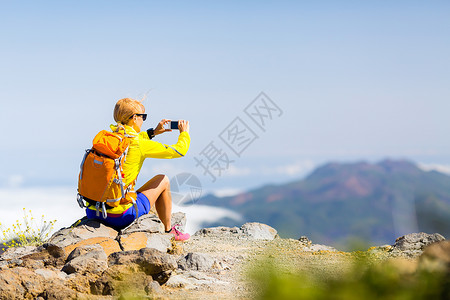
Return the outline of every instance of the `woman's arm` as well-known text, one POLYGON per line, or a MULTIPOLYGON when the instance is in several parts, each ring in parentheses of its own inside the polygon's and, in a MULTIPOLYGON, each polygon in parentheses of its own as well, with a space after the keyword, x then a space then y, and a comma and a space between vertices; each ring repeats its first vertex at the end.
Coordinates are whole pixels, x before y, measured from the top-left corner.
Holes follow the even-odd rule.
MULTIPOLYGON (((189 148, 190 143, 189 126, 189 122, 184 120, 179 120, 179 126, 180 134, 178 140, 176 144, 170 145, 163 144, 155 141, 151 141, 146 131, 140 134, 139 148, 140 146, 141 154, 146 158, 150 157, 153 158, 167 159, 180 157, 185 156, 189 148)), ((161 133, 161 129, 158 130, 158 127, 163 125, 168 120, 164 120, 160 122, 155 130, 155 134, 157 130, 161 133)))

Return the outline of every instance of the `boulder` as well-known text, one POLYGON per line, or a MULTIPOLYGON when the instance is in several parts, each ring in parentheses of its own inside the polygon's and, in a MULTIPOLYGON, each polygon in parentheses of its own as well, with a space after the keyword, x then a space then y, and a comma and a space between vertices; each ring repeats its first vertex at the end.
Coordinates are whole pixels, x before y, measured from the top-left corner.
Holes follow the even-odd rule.
POLYGON ((109 265, 125 265, 136 264, 140 270, 151 276, 160 283, 162 284, 166 282, 173 270, 177 269, 177 264, 174 257, 166 253, 153 248, 141 248, 143 249, 118 252, 109 255, 108 260, 109 265))
POLYGON ((337 252, 337 250, 333 247, 325 245, 315 244, 311 244, 303 249, 306 251, 313 252, 326 251, 333 252, 337 252))
POLYGON ((0 256, 0 261, 6 261, 8 260, 20 258, 26 255, 38 252, 38 247, 34 246, 27 246, 23 247, 15 247, 7 248, 0 256))
POLYGON ((118 234, 118 231, 96 220, 90 219, 82 219, 80 223, 74 227, 63 228, 58 231, 52 235, 48 242, 49 243, 65 248, 65 247, 79 243, 81 241, 87 240, 95 238, 107 238, 113 240, 115 240, 118 234))
POLYGON ((235 237, 239 239, 269 240, 272 240, 279 235, 277 235, 277 231, 273 228, 265 224, 254 222, 250 223, 246 223, 239 228, 237 227, 219 227, 205 228, 198 231, 193 236, 205 236, 228 237, 235 237))
POLYGON ((67 274, 61 271, 57 271, 49 269, 43 269, 36 269, 35 272, 38 275, 42 276, 45 281, 55 280, 63 280, 67 278, 67 274))
POLYGON ((51 266, 58 267, 63 265, 65 260, 65 256, 64 249, 52 244, 46 243, 41 246, 37 247, 32 251, 24 252, 19 251, 19 258, 12 259, 8 261, 9 265, 11 266, 15 265, 25 267, 32 269, 37 269, 42 268, 45 266, 51 266), (30 254, 22 255, 25 253, 29 253, 30 254))
POLYGON ((17 267, 9 269, 0 271, 0 299, 20 299, 31 298, 33 299, 45 291, 44 281, 42 277, 36 275, 34 271, 21 267, 17 267))
POLYGON ((210 255, 202 253, 194 253, 190 252, 186 256, 181 258, 178 262, 178 267, 182 270, 187 270, 206 271, 210 269, 211 269, 214 264, 214 260, 210 255))
POLYGON ((172 288, 182 288, 191 290, 196 289, 203 286, 220 285, 226 285, 230 283, 218 280, 214 278, 208 276, 203 273, 194 271, 190 271, 185 273, 179 274, 173 276, 167 281, 165 285, 172 288))
POLYGON ((158 233, 134 232, 130 234, 119 235, 119 242, 121 247, 124 251, 135 250, 139 250, 143 248, 153 248, 163 252, 169 252, 172 248, 172 242, 171 244, 172 234, 158 233))
POLYGON ((140 219, 135 220, 127 227, 121 230, 120 233, 122 235, 130 234, 136 232, 159 233, 164 233, 164 227, 162 223, 158 217, 154 214, 145 214, 138 218, 140 219))
POLYGON ((419 256, 423 251, 425 247, 433 243, 445 240, 443 236, 437 233, 429 234, 421 232, 422 233, 413 233, 402 236, 396 239, 395 243, 392 247, 391 253, 398 254, 413 257, 419 256))
POLYGON ((242 235, 242 231, 237 227, 231 227, 233 228, 220 226, 219 227, 215 227, 205 228, 201 229, 196 232, 195 232, 194 236, 218 236, 216 237, 224 236, 239 237, 239 235, 242 235))
POLYGON ((68 258, 68 262, 64 266, 62 270, 63 271, 68 274, 74 273, 87 274, 87 273, 96 274, 102 273, 104 271, 108 268, 107 256, 103 248, 99 245, 87 245, 78 247, 71 252, 68 258))
POLYGON ((252 223, 246 223, 242 225, 241 230, 244 234, 253 239, 260 240, 273 240, 277 235, 277 231, 273 228, 265 224, 254 222, 252 223))

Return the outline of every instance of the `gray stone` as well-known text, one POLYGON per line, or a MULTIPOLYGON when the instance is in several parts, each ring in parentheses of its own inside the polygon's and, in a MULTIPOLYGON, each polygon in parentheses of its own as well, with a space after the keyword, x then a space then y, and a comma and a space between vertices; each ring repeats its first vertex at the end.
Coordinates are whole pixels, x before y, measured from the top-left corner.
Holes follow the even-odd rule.
POLYGON ((55 271, 48 269, 36 269, 35 272, 38 275, 42 276, 46 281, 51 280, 58 279, 62 280, 66 279, 67 275, 63 272, 59 271, 55 271))
POLYGON ((237 227, 231 227, 233 228, 220 226, 218 227, 204 228, 197 231, 194 235, 195 236, 219 236, 217 237, 224 236, 232 236, 237 237, 240 235, 242 235, 242 231, 237 227))
POLYGON ((171 243, 172 235, 170 234, 147 234, 148 237, 147 242, 147 248, 153 248, 163 252, 168 252, 171 248, 172 250, 172 241, 171 243))
POLYGON ((326 251, 334 252, 338 251, 334 248, 330 246, 323 245, 317 244, 312 244, 304 248, 304 250, 309 252, 326 251))
POLYGON ((244 234, 253 239, 260 240, 273 240, 277 235, 277 231, 273 228, 265 224, 254 222, 252 223, 246 223, 242 225, 241 229, 243 233, 244 234))
POLYGON ((190 270, 205 271, 211 269, 214 264, 214 260, 210 255, 202 253, 191 253, 193 252, 189 253, 178 261, 178 268, 182 269, 183 270, 190 270))
POLYGON ((162 284, 166 282, 173 270, 177 269, 177 264, 174 257, 166 253, 153 248, 143 248, 139 250, 134 250, 112 253, 108 258, 109 265, 128 265, 133 263, 138 265, 142 271, 151 276, 160 283, 162 284))
POLYGON ((26 246, 24 247, 13 247, 6 249, 6 250, 0 257, 0 261, 6 260, 17 259, 23 257, 23 256, 38 252, 38 247, 34 246, 26 246))
POLYGON ((175 212, 177 213, 172 213, 171 218, 171 222, 172 226, 174 226, 176 225, 179 231, 183 232, 185 231, 186 221, 186 214, 181 212, 175 212))
POLYGON ((191 271, 184 273, 175 275, 170 278, 165 285, 172 288, 182 288, 190 290, 191 289, 196 289, 203 286, 218 285, 226 285, 230 283, 218 280, 214 278, 208 276, 200 272, 191 271))
POLYGON ((395 243, 393 246, 393 251, 418 251, 416 250, 422 251, 426 246, 431 244, 437 242, 445 240, 443 236, 437 233, 431 234, 424 233, 413 233, 397 238, 395 243))
POLYGON ((138 218, 140 219, 135 220, 127 227, 120 232, 121 235, 130 234, 134 232, 160 233, 164 233, 164 227, 162 223, 158 217, 154 214, 145 214, 138 218))
POLYGON ((48 242, 49 243, 63 248, 70 245, 75 244, 82 240, 85 240, 90 238, 103 237, 114 239, 118 236, 118 232, 112 228, 105 225, 95 220, 83 219, 77 226, 73 227, 63 228, 58 231, 52 235, 48 242))
POLYGON ((144 289, 148 296, 149 295, 155 295, 163 293, 163 291, 160 285, 157 281, 151 281, 146 287, 145 285, 145 289, 144 289))
POLYGON ((89 273, 98 274, 104 271, 108 268, 107 256, 103 248, 99 245, 88 245, 84 246, 80 246, 73 250, 69 257, 71 257, 71 260, 67 262, 61 270, 68 274, 75 273, 85 274, 89 273))
POLYGON ((66 254, 65 253, 64 248, 59 246, 55 244, 50 243, 46 242, 48 243, 45 243, 37 249, 40 251, 44 250, 45 249, 52 257, 57 258, 64 258, 66 254))

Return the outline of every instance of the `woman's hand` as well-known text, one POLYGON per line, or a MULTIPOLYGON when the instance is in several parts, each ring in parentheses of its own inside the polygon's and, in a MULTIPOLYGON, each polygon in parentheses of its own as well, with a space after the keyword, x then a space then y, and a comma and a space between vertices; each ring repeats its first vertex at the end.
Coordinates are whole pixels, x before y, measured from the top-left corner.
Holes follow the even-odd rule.
POLYGON ((164 119, 160 121, 154 130, 154 135, 157 135, 166 132, 170 132, 173 130, 164 128, 164 125, 167 125, 172 120, 168 119, 164 119))
POLYGON ((185 132, 189 133, 189 122, 185 120, 179 120, 178 124, 178 128, 180 132, 181 134, 181 132, 185 132))

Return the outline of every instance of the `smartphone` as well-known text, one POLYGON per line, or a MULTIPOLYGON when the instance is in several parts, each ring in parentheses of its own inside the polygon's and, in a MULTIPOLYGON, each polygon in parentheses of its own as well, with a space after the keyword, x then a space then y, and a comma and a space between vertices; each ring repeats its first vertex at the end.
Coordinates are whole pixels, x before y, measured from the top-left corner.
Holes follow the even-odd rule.
POLYGON ((175 130, 173 129, 178 130, 178 121, 171 121, 170 124, 170 129, 175 130))

